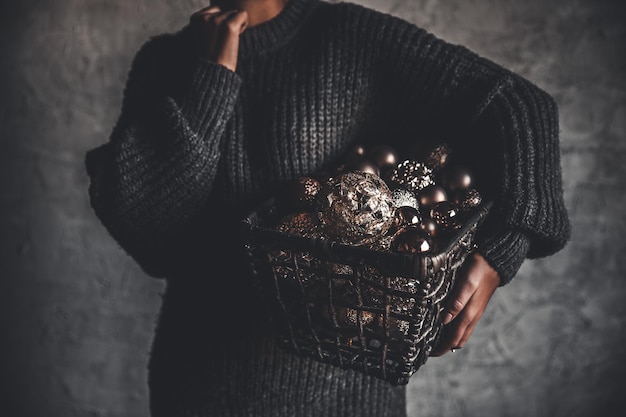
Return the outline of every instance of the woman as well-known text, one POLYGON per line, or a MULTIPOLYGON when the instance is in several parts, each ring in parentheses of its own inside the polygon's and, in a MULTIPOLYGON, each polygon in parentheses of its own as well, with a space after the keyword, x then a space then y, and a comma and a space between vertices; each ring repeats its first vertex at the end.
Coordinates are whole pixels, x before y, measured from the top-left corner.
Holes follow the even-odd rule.
POLYGON ((530 82, 458 45, 451 45, 401 19, 349 3, 330 4, 320 0, 216 0, 191 16, 190 23, 179 32, 150 39, 136 55, 127 82, 121 114, 108 142, 87 153, 92 207, 110 233, 149 275, 168 280, 150 361, 151 408, 153 416, 406 416, 405 387, 394 387, 383 381, 288 354, 275 345, 264 308, 247 279, 241 256, 237 233, 238 220, 288 180, 312 174, 333 163, 354 144, 383 142, 405 152, 423 137, 445 137, 456 155, 464 155, 485 195, 495 203, 478 239, 479 250, 467 259, 443 316, 445 335, 431 357, 464 347, 496 288, 511 281, 525 258, 548 256, 563 248, 569 238, 569 223, 563 201, 560 170, 557 109, 552 98, 530 82))

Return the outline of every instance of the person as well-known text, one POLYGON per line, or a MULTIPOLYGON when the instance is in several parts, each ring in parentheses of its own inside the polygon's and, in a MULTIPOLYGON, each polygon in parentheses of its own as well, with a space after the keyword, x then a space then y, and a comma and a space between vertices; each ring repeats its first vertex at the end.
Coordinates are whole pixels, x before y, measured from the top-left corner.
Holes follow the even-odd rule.
POLYGON ((478 237, 478 250, 466 260, 442 317, 445 333, 431 357, 464 347, 496 289, 510 282, 525 259, 549 256, 566 246, 571 228, 563 198, 560 166, 557 107, 552 97, 527 79, 463 47, 445 41, 403 19, 349 2, 330 3, 322 0, 217 0, 191 15, 189 23, 176 32, 152 37, 136 54, 127 79, 121 112, 108 140, 85 155, 92 208, 111 235, 148 275, 167 282, 149 361, 150 408, 153 416, 377 416, 406 416, 406 387, 290 354, 277 347, 264 307, 248 278, 238 234, 238 221, 287 181, 317 172, 335 161, 356 143, 384 143, 404 152, 425 137, 446 138, 455 155, 463 155, 493 206, 478 237))

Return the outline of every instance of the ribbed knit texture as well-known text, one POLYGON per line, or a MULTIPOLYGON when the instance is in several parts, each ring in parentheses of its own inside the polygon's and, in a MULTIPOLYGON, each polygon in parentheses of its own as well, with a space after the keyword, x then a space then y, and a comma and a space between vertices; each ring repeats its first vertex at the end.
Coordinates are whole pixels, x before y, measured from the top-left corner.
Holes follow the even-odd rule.
POLYGON ((457 159, 475 169, 477 182, 494 205, 485 228, 479 236, 479 250, 500 274, 502 286, 511 280, 526 257, 549 256, 562 248, 569 239, 570 227, 562 196, 557 109, 553 99, 532 83, 460 46, 449 44, 403 20, 349 3, 329 4, 319 0, 290 0, 280 15, 268 22, 248 29, 242 34, 237 72, 195 56, 188 28, 149 40, 136 55, 128 77, 121 114, 108 142, 87 154, 86 163, 91 182, 89 190, 93 208, 112 236, 151 276, 168 278, 168 287, 151 358, 150 383, 155 416, 404 416, 404 388, 393 388, 376 379, 295 357, 275 348, 263 305, 255 298, 240 262, 231 260, 241 249, 237 239, 237 221, 286 181, 315 172, 333 163, 354 143, 386 143, 405 153, 419 139, 437 137, 450 143, 457 159), (229 332, 234 347, 227 349, 221 335, 229 332))

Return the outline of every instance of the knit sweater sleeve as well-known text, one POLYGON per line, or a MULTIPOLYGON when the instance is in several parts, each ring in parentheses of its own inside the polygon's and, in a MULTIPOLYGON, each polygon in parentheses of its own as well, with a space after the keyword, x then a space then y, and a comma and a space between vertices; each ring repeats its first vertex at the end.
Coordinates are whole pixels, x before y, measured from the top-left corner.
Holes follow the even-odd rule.
POLYGON ((448 43, 406 22, 386 16, 385 24, 388 42, 381 42, 390 93, 407 111, 400 111, 407 120, 415 121, 414 128, 433 134, 439 134, 453 142, 453 152, 471 155, 475 160, 469 162, 483 171, 481 179, 493 204, 486 226, 478 237, 479 251, 499 273, 502 286, 512 279, 525 259, 548 256, 564 247, 570 236, 570 226, 563 198, 558 131, 558 110, 553 98, 528 80, 461 46, 448 43), (481 165, 490 167, 486 171, 481 165))
POLYGON ((185 64, 177 53, 177 39, 170 34, 147 41, 135 56, 125 87, 121 113, 108 141, 87 153, 85 162, 90 181, 89 194, 92 207, 108 231, 126 252, 133 257, 147 273, 156 277, 165 276, 176 262, 177 254, 183 254, 191 221, 204 206, 215 178, 224 128, 232 113, 241 83, 237 75, 223 66, 201 59, 190 61, 183 75, 174 74, 172 69, 185 64))
POLYGON ((570 225, 563 197, 559 142, 558 108, 552 97, 532 83, 516 75, 509 74, 503 76, 478 109, 478 117, 483 125, 487 123, 491 125, 492 136, 485 139, 486 144, 501 150, 498 166, 499 189, 493 197, 495 205, 490 229, 492 233, 479 235, 480 251, 500 273, 504 283, 509 282, 525 258, 537 258, 552 255, 564 247, 570 237, 570 225))
MULTIPOLYGON (((476 100, 469 98, 458 100, 469 104, 467 126, 468 140, 475 142, 470 145, 477 150, 472 155, 481 155, 492 160, 493 190, 490 196, 494 204, 484 231, 478 237, 479 251, 499 273, 502 285, 511 281, 525 259, 549 256, 562 249, 570 238, 570 225, 564 201, 560 161, 558 108, 552 97, 530 81, 468 51, 460 48, 471 64, 458 80, 459 84, 471 85, 474 80, 479 80, 478 85, 482 85, 487 75, 492 81, 485 84, 490 87, 478 94, 473 86, 467 90, 475 96, 476 100)), ((478 158, 475 164, 484 163, 478 158)))

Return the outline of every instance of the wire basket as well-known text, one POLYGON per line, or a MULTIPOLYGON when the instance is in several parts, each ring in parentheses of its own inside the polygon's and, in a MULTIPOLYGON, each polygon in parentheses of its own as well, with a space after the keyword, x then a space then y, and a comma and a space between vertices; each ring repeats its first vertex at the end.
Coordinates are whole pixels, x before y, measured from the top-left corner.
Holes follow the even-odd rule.
POLYGON ((406 385, 410 378, 425 362, 438 341, 442 327, 439 320, 444 301, 454 284, 456 272, 468 254, 475 249, 474 236, 491 205, 483 204, 473 210, 463 225, 437 253, 427 254, 394 253, 347 245, 323 238, 312 238, 283 233, 269 226, 277 215, 275 200, 271 199, 241 221, 246 250, 255 283, 268 301, 277 326, 280 345, 296 354, 346 369, 353 369, 384 380, 394 385, 406 385))

